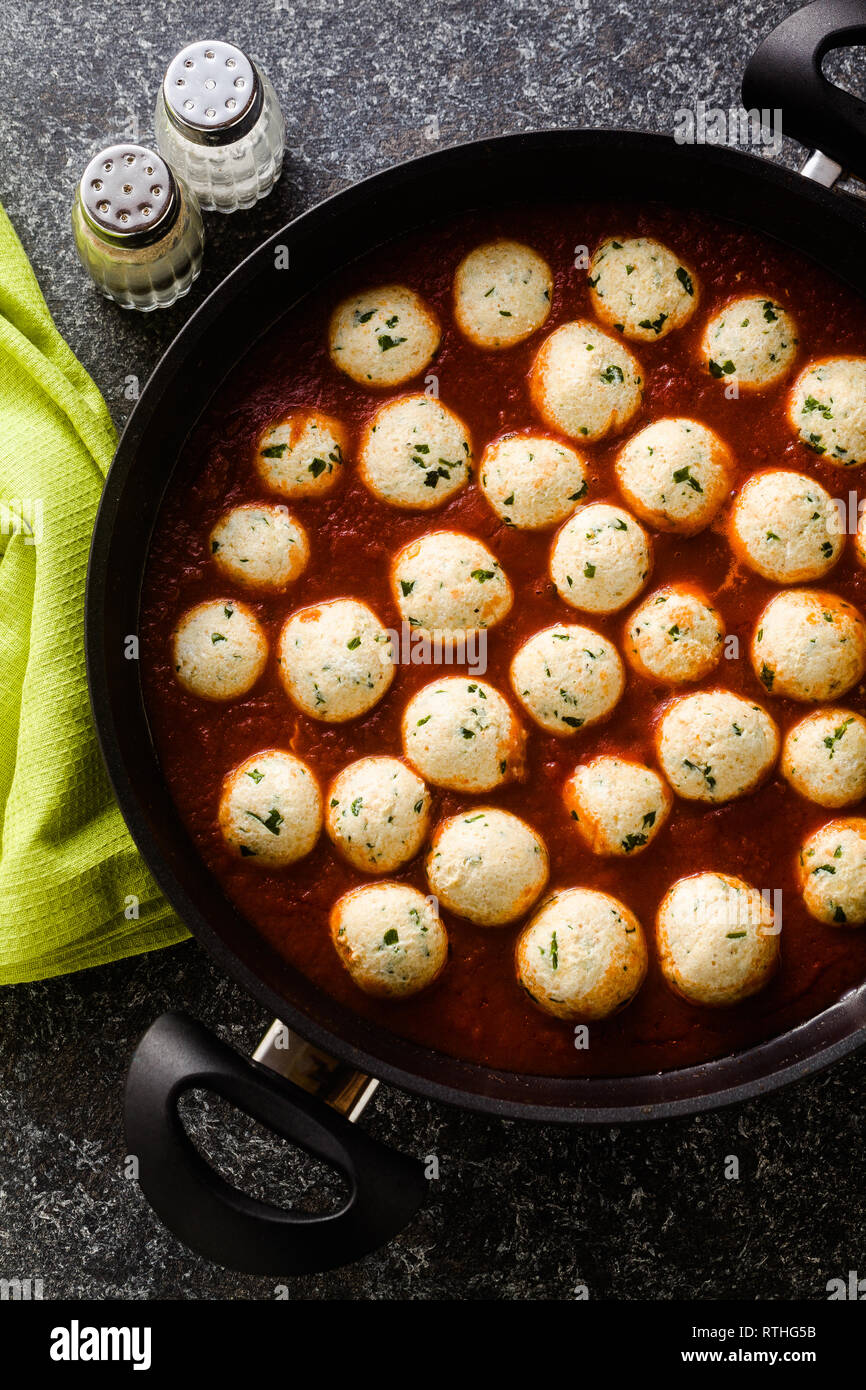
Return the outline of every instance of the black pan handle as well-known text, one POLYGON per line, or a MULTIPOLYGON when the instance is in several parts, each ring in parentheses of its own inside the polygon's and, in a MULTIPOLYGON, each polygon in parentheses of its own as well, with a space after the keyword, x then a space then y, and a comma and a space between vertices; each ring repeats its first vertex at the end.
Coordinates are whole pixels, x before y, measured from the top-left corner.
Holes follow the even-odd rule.
POLYGON ((262 1065, 241 1057, 186 1014, 170 1012, 158 1018, 141 1040, 130 1064, 125 1093, 125 1129, 129 1154, 137 1157, 140 1188, 163 1223, 188 1246, 221 1265, 251 1273, 285 1275, 319 1272, 345 1265, 386 1244, 410 1221, 427 1195, 422 1164, 379 1144, 324 1104, 262 1065), (322 1217, 293 1212, 262 1203, 235 1189, 209 1167, 186 1134, 176 1109, 181 1096, 195 1087, 214 1092, 275 1132, 340 1171, 349 1182, 350 1196, 340 1211, 322 1217))
POLYGON ((828 156, 846 169, 866 180, 866 104, 827 80, 820 67, 827 52, 866 41, 866 0, 817 0, 789 16, 765 39, 747 66, 742 86, 743 104, 748 109, 781 109, 783 133, 828 156))

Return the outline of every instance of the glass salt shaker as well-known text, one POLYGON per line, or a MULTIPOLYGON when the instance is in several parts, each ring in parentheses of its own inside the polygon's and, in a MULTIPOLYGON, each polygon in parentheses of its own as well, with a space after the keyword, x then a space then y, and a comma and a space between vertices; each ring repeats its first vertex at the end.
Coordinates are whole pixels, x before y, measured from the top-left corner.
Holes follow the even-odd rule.
POLYGON ((165 158, 197 194, 203 210, 228 212, 249 208, 271 191, 281 173, 286 128, 273 87, 264 73, 237 46, 221 41, 199 41, 186 46, 169 64, 156 102, 155 125, 158 147, 165 158))
POLYGON ((201 270, 204 232, 197 199, 157 153, 137 144, 119 144, 104 149, 88 163, 79 183, 72 212, 73 231, 78 255, 100 291, 123 307, 145 311, 169 306, 186 293, 201 270))

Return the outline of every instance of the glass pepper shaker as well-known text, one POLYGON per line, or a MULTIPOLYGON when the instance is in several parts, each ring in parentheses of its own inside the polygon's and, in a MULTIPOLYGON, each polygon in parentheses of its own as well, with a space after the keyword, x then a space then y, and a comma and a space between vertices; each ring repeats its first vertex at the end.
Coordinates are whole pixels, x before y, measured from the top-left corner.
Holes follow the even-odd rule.
POLYGON ((169 306, 187 292, 200 271, 204 239, 201 214, 195 197, 157 153, 136 144, 121 144, 106 148, 89 161, 79 182, 72 213, 74 237, 80 259, 102 294, 124 307, 146 311, 169 306))
POLYGON ((228 212, 250 207, 272 190, 281 173, 286 128, 273 87, 265 75, 239 47, 222 41, 200 41, 186 46, 169 64, 156 102, 155 125, 158 147, 165 158, 196 193, 204 210, 228 212))

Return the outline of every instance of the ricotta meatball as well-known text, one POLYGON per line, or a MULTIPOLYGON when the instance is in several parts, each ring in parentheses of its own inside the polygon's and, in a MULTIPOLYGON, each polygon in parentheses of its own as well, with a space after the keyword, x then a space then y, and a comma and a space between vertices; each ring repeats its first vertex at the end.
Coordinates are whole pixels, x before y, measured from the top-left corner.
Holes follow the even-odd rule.
POLYGON ((860 614, 854 607, 831 593, 812 590, 794 590, 779 594, 765 607, 758 621, 751 649, 752 663, 757 676, 769 693, 801 701, 820 701, 841 697, 861 679, 866 668, 866 627, 860 614))
POLYGON ((309 560, 309 543, 305 530, 284 506, 248 503, 233 508, 222 517, 210 533, 210 548, 216 566, 228 577, 246 586, 282 590, 301 575, 309 560))
POLYGON ((757 295, 736 298, 726 304, 706 325, 701 346, 702 355, 709 373, 715 378, 735 380, 740 388, 749 391, 766 389, 782 379, 790 369, 796 357, 798 348, 798 333, 796 323, 784 307, 767 298, 757 295))
POLYGON ((603 322, 632 339, 653 341, 684 325, 694 313, 698 300, 696 277, 666 245, 651 238, 606 239, 594 253, 589 272, 590 296, 594 314, 603 322))
POLYGON ((821 359, 810 363, 797 379, 792 390, 789 405, 789 420, 793 429, 808 448, 837 467, 854 467, 866 464, 866 357, 842 356, 821 359))
POLYGON ((660 419, 646 427, 626 443, 616 459, 615 468, 619 486, 628 503, 643 520, 660 530, 693 535, 711 524, 731 488, 732 460, 727 447, 713 430, 690 418, 660 419))
POLYGON ((351 599, 338 599, 296 610, 284 624, 279 640, 278 655, 279 672, 287 695, 303 713, 323 722, 343 722, 363 714, 379 701, 389 688, 394 676, 394 657, 390 635, 370 608, 362 602, 351 599))
POLYGON ((365 430, 359 455, 359 471, 363 482, 376 497, 398 508, 428 510, 441 506, 465 486, 471 475, 472 448, 467 430, 459 418, 436 399, 419 393, 390 400, 377 411, 365 430))
POLYGON ((673 798, 664 780, 653 769, 625 759, 607 755, 597 757, 576 767, 563 789, 565 805, 583 841, 594 854, 602 856, 634 856, 646 849, 667 820, 673 803, 673 798))
POLYGON ((860 514, 858 526, 854 542, 855 558, 861 567, 866 568, 866 508, 860 514))
POLYGON ((573 512, 588 490, 585 461, 570 447, 543 435, 509 435, 488 444, 482 457, 480 469, 480 487, 491 507, 506 525, 520 529, 541 530, 558 524, 573 512))
POLYGON ((808 838, 802 847, 799 858, 799 881, 807 911, 818 921, 833 925, 862 925, 866 920, 866 818, 847 818, 830 821, 808 838))
POLYGON ((775 763, 779 750, 779 732, 774 722, 762 707, 725 690, 710 690, 679 698, 671 704, 662 717, 657 732, 658 757, 665 775, 677 794, 688 800, 720 803, 748 794, 763 780, 775 763))
POLYGON ((217 701, 234 699, 248 692, 263 672, 268 657, 268 644, 263 630, 252 610, 246 605, 234 599, 220 598, 199 603, 184 614, 175 628, 172 639, 173 665, 178 682, 192 694, 207 700, 217 701))
POLYGON ((227 845, 239 857, 250 858, 267 867, 285 867, 307 855, 317 843, 322 824, 321 794, 315 775, 305 763, 290 753, 274 749, 266 749, 250 757, 228 775, 224 781, 219 805, 218 820, 221 833, 227 845))
POLYGON ((259 441, 255 462, 259 477, 269 490, 289 499, 314 498, 329 494, 341 474, 348 448, 347 433, 341 422, 317 410, 300 409, 292 411, 283 419, 265 431, 259 441))
POLYGON ((741 560, 764 578, 779 584, 792 584, 821 578, 838 562, 844 543, 843 528, 838 510, 833 500, 823 487, 808 476, 785 470, 777 469, 753 475, 738 493, 731 515, 730 534, 732 546, 741 560))
POLYGON ((414 695, 407 705, 402 722, 402 736, 405 755, 423 778, 434 785, 467 793, 486 792, 523 772, 525 734, 509 705, 495 688, 481 681, 456 676, 430 683, 414 695))
POLYGON ((411 289, 402 285, 391 284, 366 290, 341 302, 332 315, 329 332, 330 355, 335 366, 361 385, 377 387, 390 387, 409 380, 419 374, 429 363, 438 349, 441 337, 440 325, 431 308, 411 289))
POLYGON ((652 567, 652 555, 649 537, 633 516, 622 508, 605 503, 595 503, 579 509, 560 529, 553 542, 550 561, 551 578, 560 595, 570 606, 594 613, 613 613, 630 603, 644 586, 652 567))
POLYGON ((757 993, 766 985, 777 968, 779 957, 779 933, 771 908, 760 891, 737 877, 719 873, 700 873, 678 880, 669 890, 659 908, 657 918, 657 942, 661 969, 671 989, 693 1004, 715 1007, 731 1006, 757 993))
POLYGON ((532 719, 545 731, 562 736, 573 735, 578 729, 598 722, 609 714, 621 697, 625 682, 623 666, 615 646, 599 633, 583 626, 558 624, 535 634, 519 648, 511 664, 510 677, 515 694, 532 719))
POLYGON ((781 770, 788 782, 804 797, 822 806, 836 808, 857 802, 866 796, 866 719, 851 710, 835 707, 814 711, 806 716, 790 729, 784 740, 781 770))
POLYGON ((623 428, 636 413, 643 399, 644 373, 640 362, 623 344, 587 320, 577 320, 561 326, 546 339, 535 358, 530 377, 530 388, 535 408, 548 426, 578 441, 592 442, 623 428))
POLYGON ((639 673, 650 680, 673 685, 700 680, 716 666, 721 657, 724 639, 724 628, 719 613, 700 592, 680 585, 670 585, 651 593, 633 613, 628 621, 625 634, 625 651, 630 662, 639 673))
POLYGON ((432 984, 444 968, 448 954, 448 940, 445 928, 432 902, 412 887, 392 882, 382 882, 359 887, 342 896, 333 906, 330 922, 331 936, 338 955, 356 985, 370 995, 394 999, 412 995, 432 984))
POLYGON ((455 635, 495 626, 509 613, 513 600, 513 592, 508 579, 492 552, 477 538, 455 531, 431 532, 407 544, 395 557, 391 578, 394 599, 402 618, 414 628, 455 635))
POLYGON ((325 823, 329 838, 349 862, 364 873, 390 873, 412 859, 418 852, 426 836, 430 820, 431 796, 423 781, 398 759, 384 756, 363 757, 343 769, 331 783, 326 800, 325 823))
POLYGON ((513 921, 529 910, 546 884, 549 868, 547 851, 541 838, 523 819, 508 812, 489 807, 475 807, 448 818, 436 830, 426 859, 427 875, 431 891, 446 908, 480 926, 497 926, 513 921))
POLYGON ((647 947, 641 924, 625 905, 604 892, 574 887, 548 897, 522 932, 517 945, 516 963, 519 982, 536 1005, 544 1012, 565 1021, 598 1021, 615 1013, 630 1003, 642 984, 647 970, 647 947))
POLYGON ((454 283, 454 317, 460 331, 477 346, 487 349, 507 348, 526 339, 545 322, 550 312, 553 277, 550 267, 540 255, 528 246, 506 239, 498 239, 476 248, 465 257, 458 267, 454 283))

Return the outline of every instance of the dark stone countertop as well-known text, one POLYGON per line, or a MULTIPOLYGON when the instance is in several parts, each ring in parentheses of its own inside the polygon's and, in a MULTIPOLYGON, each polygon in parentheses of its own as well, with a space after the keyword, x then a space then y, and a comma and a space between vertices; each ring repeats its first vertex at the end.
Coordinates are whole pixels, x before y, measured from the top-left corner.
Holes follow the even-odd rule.
MULTIPOLYGON (((740 74, 753 47, 794 5, 765 0, 720 7, 715 0, 621 0, 600 4, 554 0, 377 0, 260 0, 242 7, 219 0, 208 5, 208 32, 237 40, 261 61, 277 87, 287 118, 289 155, 283 180, 267 202, 229 219, 209 215, 206 267, 191 295, 169 313, 125 315, 89 291, 70 245, 69 208, 74 182, 90 153, 116 135, 150 140, 152 97, 168 57, 203 30, 202 9, 188 0, 57 5, 31 0, 4 12, 0 49, 3 70, 23 73, 0 135, 2 195, 62 333, 101 386, 119 424, 130 407, 122 394, 129 374, 143 380, 188 313, 246 252, 312 202, 392 162, 429 150, 430 117, 437 117, 442 144, 505 131, 567 125, 630 126, 671 132, 675 110, 701 99, 724 108, 738 101, 740 74)), ((288 1282, 294 1299, 407 1298, 566 1299, 583 1283, 593 1298, 823 1298, 828 1279, 865 1265, 866 1202, 860 1177, 866 1098, 866 1056, 854 1056, 823 1074, 760 1101, 696 1118, 638 1127, 571 1131, 484 1119, 380 1088, 362 1123, 371 1133, 408 1152, 439 1157, 440 1175, 424 1213, 388 1248, 341 1272, 288 1282), (739 1157, 740 1179, 724 1178, 727 1155, 739 1157)), ((190 1254, 162 1228, 124 1172, 119 1100, 133 1043, 165 1007, 187 1008, 242 1051, 251 1052, 269 1019, 190 942, 167 951, 60 980, 0 992, 0 1277, 43 1278, 45 1297, 270 1299, 276 1280, 235 1275, 190 1254)), ((288 1199, 324 1192, 315 1166, 238 1121, 220 1147, 224 1173, 249 1184, 265 1169, 269 1191, 288 1199)), ((214 1145, 223 1114, 213 1102, 192 1121, 203 1143, 214 1145)))

